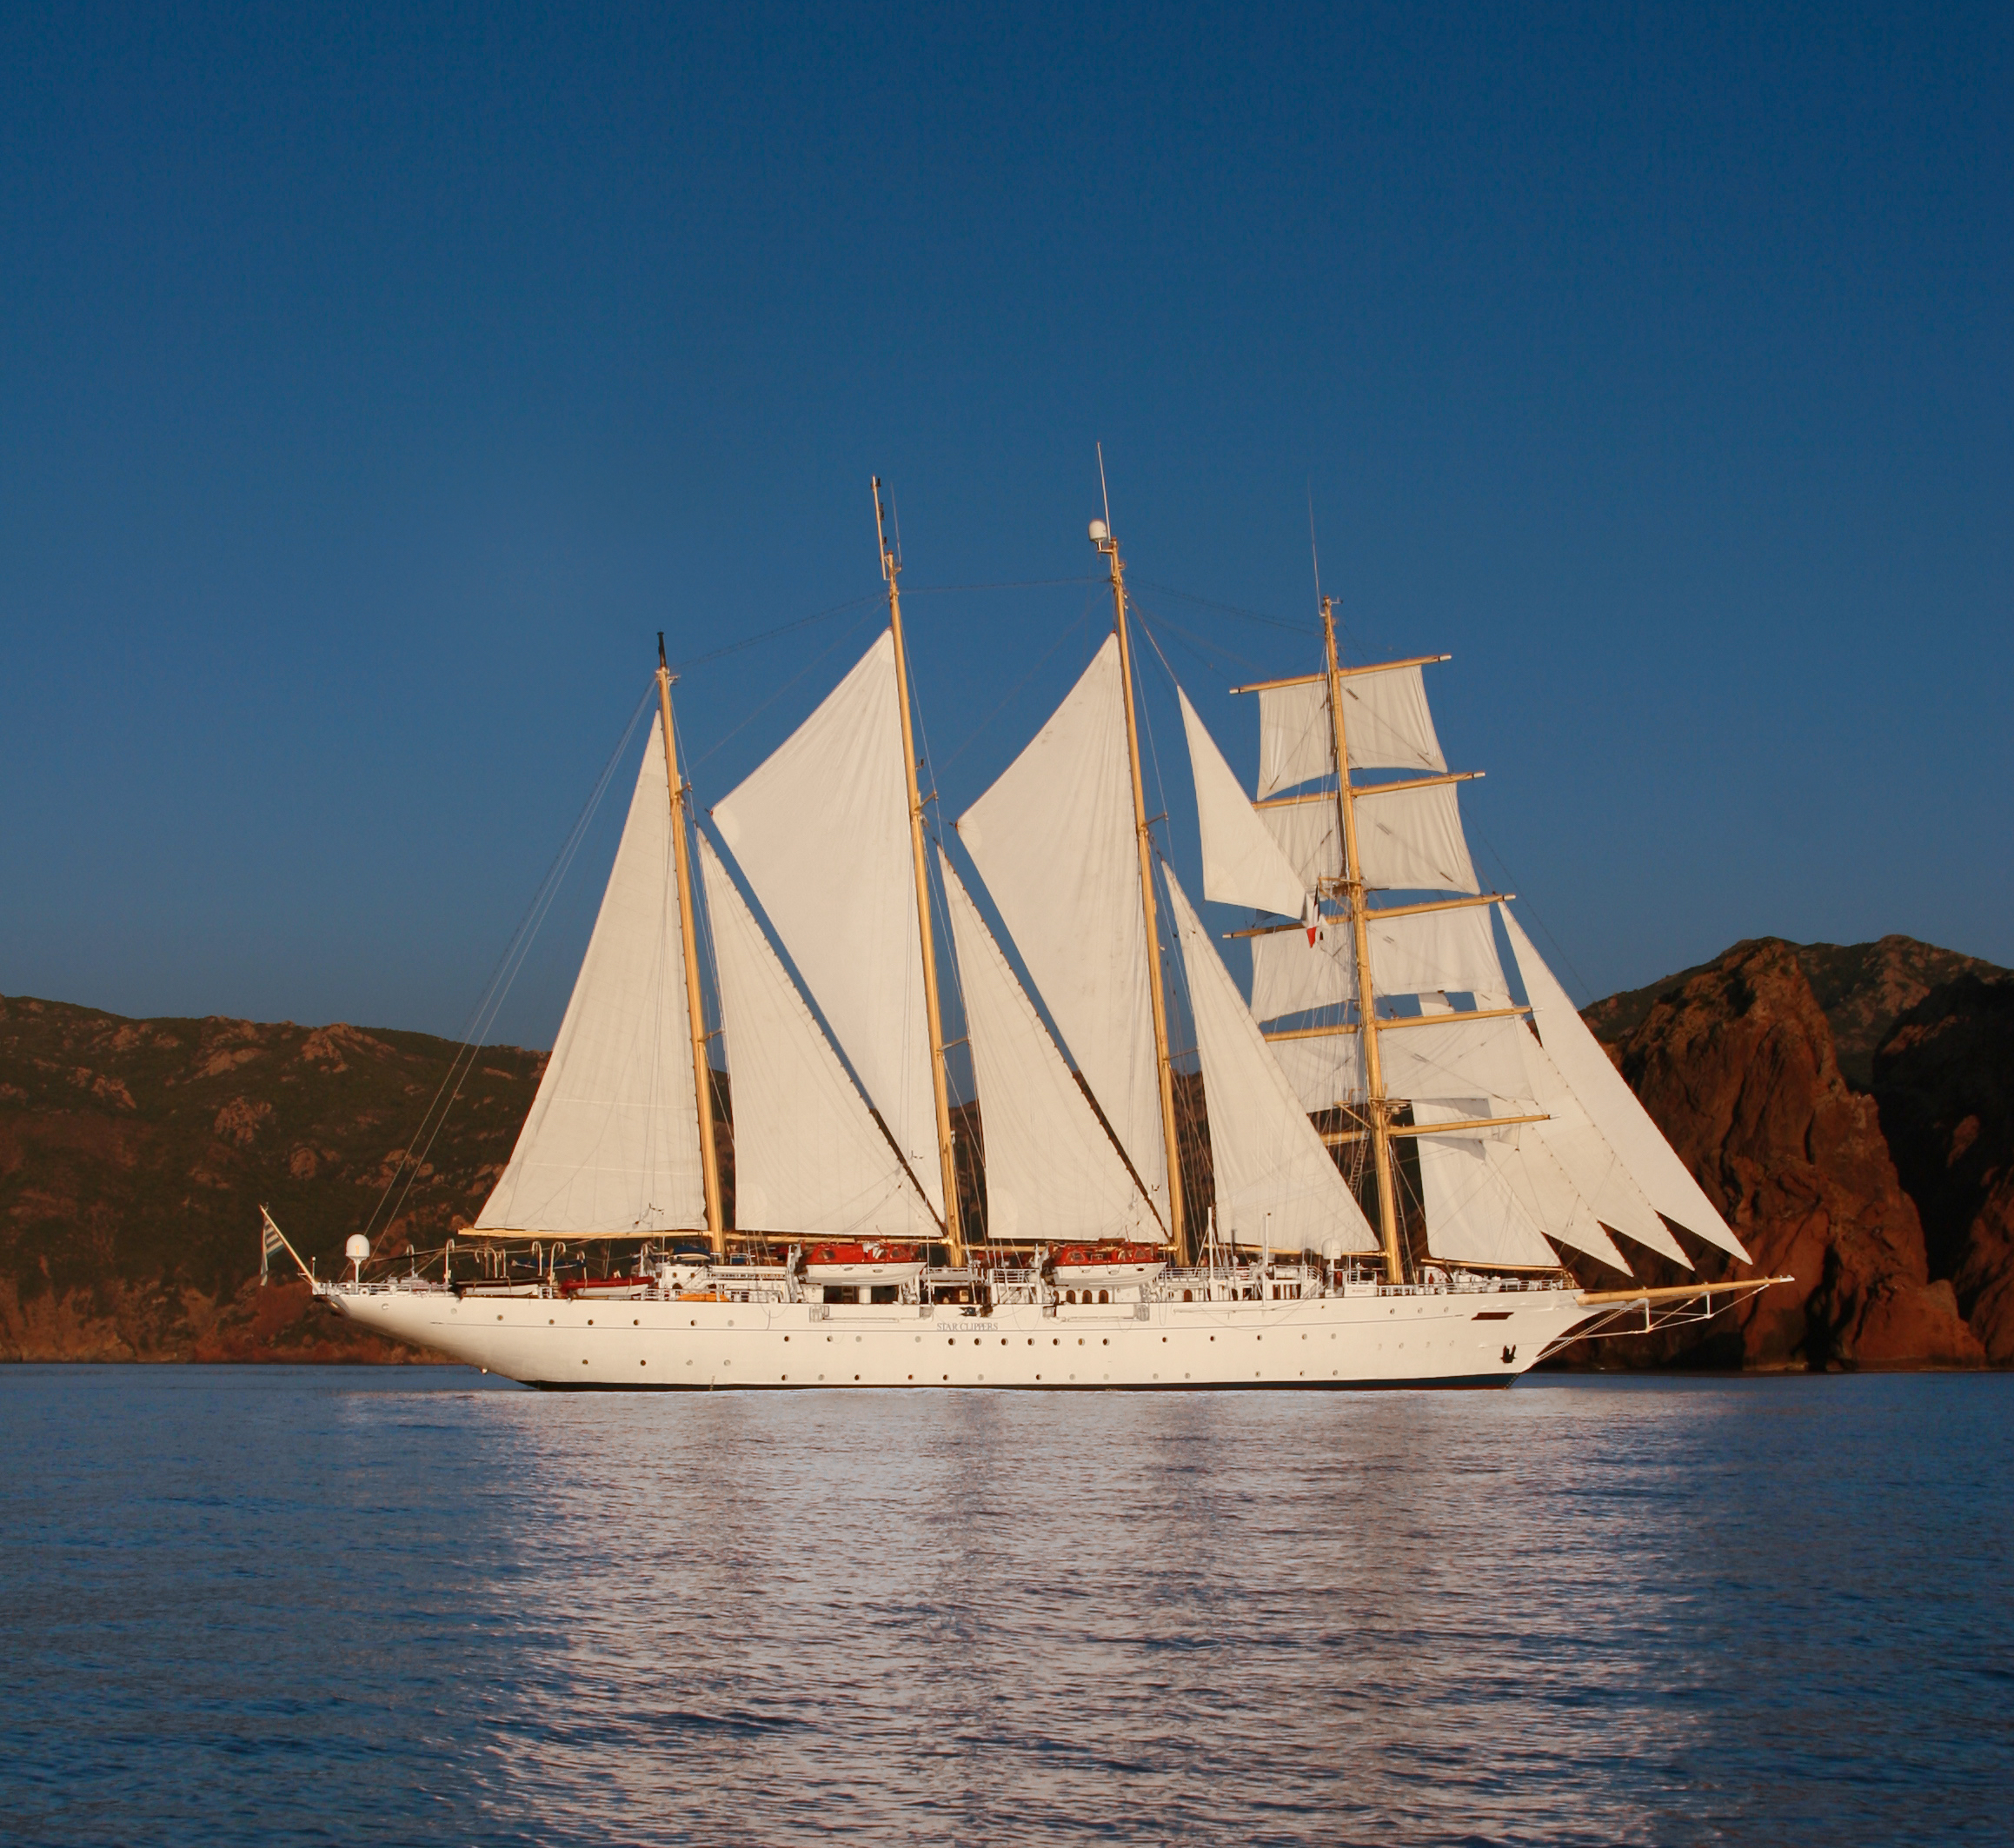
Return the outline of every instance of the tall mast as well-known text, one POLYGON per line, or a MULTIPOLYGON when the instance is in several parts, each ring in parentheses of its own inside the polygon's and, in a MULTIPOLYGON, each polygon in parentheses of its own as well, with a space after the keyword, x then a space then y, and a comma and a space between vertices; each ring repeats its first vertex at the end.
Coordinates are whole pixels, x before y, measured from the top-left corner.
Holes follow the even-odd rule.
POLYGON ((1188 1241, 1184 1223, 1181 1171, 1152 871, 1153 846, 1145 801, 1137 733, 1122 564, 1117 542, 1110 532, 1108 502, 1106 519, 1092 522, 1090 537, 1108 561, 1119 649, 1145 929, 1157 1072, 1168 1180, 1168 1233, 1179 1265, 1189 1262, 1188 1241))
POLYGON ((1404 1282, 1403 1255, 1400 1247, 1391 1166, 1389 1116, 1383 1087, 1368 944, 1367 915, 1360 863, 1341 693, 1341 678, 1333 615, 1333 598, 1321 597, 1329 696, 1338 776, 1338 802, 1345 852, 1345 890, 1353 931, 1359 1016, 1359 1040, 1363 1054, 1372 1156, 1376 1180, 1384 1256, 1390 1283, 1404 1282))
POLYGON ((708 1227, 715 1256, 725 1255, 725 1232, 715 1129, 710 1058, 701 996, 690 866, 686 787, 678 768, 670 693, 672 680, 667 665, 662 635, 660 631, 657 683, 669 792, 675 861, 708 1227))
POLYGON ((950 1264, 963 1265, 965 1258, 948 1098, 948 1087, 929 890, 922 802, 918 781, 899 592, 900 558, 889 542, 883 516, 881 481, 872 478, 881 563, 887 594, 900 712, 917 906, 935 1119, 942 1177, 945 1231, 950 1264))

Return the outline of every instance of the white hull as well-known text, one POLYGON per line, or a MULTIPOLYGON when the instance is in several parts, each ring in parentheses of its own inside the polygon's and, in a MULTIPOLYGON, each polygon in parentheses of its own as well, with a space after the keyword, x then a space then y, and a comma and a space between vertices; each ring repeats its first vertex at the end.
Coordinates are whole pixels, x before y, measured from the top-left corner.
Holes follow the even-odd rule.
POLYGON ((641 1300, 615 1303, 455 1295, 443 1288, 322 1286, 324 1301, 359 1324, 527 1384, 555 1388, 687 1390, 932 1386, 1038 1389, 1330 1388, 1506 1385, 1592 1313, 1572 1287, 1489 1292, 1373 1291, 1281 1301, 1157 1301, 1110 1306, 1010 1304, 973 1316, 949 1306, 830 1306, 802 1302, 641 1300))

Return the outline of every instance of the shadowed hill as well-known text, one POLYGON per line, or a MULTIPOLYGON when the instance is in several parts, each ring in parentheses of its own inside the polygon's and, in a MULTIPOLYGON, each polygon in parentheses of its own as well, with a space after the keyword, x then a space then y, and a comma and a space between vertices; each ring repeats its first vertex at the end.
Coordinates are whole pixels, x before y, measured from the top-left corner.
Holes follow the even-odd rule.
MULTIPOLYGON (((374 1220, 380 1254, 431 1246, 477 1211, 511 1150, 547 1055, 504 1047, 482 1049, 445 1122, 388 1200, 383 1196, 456 1053, 453 1044, 421 1034, 213 1019, 134 1020, 60 1002, 0 998, 0 1353, 18 1359, 391 1359, 396 1352, 310 1308, 304 1286, 256 1286, 258 1204, 267 1203, 302 1254, 334 1270, 347 1236, 374 1220)), ((1586 1016, 1673 1145, 1763 1265, 1799 1281, 1706 1328, 1592 1347, 1574 1358, 1599 1363, 1799 1366, 2014 1365, 2014 976, 1974 959, 1896 936, 1849 947, 1750 940, 1709 963, 1593 1006, 1586 1016)), ((960 1109, 960 1193, 974 1225, 983 1223, 973 1154, 981 1125, 960 1109)), ((1207 1154, 1200 1087, 1184 1080, 1185 1145, 1207 1154)), ((1639 1280, 1678 1282, 1687 1274, 1632 1246, 1639 1280)), ((722 1081, 721 1146, 731 1207, 733 1145, 722 1081)), ((1699 1249, 1700 1275, 1732 1273, 1722 1254, 1699 1249)))
MULTIPOLYGON (((348 1236, 370 1221, 455 1054, 453 1044, 422 1034, 209 1019, 133 1020, 60 1002, 0 999, 0 1351, 53 1358, 187 1357, 236 1351, 241 1321, 264 1332, 246 1337, 250 1349, 283 1346, 270 1302, 254 1309, 243 1293, 257 1264, 257 1205, 266 1203, 298 1248, 329 1273, 348 1236)), ((437 1243, 458 1217, 471 1217, 507 1156, 534 1093, 545 1054, 487 1047, 464 1080, 460 1101, 385 1209, 397 1211, 381 1248, 437 1243)), ((301 1323, 298 1290, 296 1346, 376 1349, 331 1318, 301 1323)))

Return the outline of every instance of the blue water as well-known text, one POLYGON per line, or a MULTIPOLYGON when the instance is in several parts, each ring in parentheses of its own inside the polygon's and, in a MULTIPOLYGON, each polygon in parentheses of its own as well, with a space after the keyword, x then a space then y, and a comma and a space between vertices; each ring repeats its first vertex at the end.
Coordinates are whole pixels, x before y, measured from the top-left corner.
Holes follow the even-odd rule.
POLYGON ((0 1835, 19 1843, 1013 1842, 2004 1842, 2014 1834, 2014 1376, 1531 1382, 1493 1394, 560 1396, 522 1392, 459 1370, 17 1368, 0 1372, 0 1835))

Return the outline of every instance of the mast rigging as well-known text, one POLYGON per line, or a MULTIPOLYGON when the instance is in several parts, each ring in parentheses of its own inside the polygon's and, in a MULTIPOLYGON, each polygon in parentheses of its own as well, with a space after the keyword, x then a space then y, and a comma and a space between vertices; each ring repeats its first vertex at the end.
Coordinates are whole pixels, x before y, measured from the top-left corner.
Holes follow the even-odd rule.
POLYGON ((1338 782, 1337 797, 1345 855, 1343 883, 1353 937, 1366 1117, 1378 1198, 1379 1226, 1388 1280, 1394 1286, 1405 1280, 1391 1160, 1389 1113, 1384 1095, 1369 950, 1365 884, 1362 876, 1341 693, 1341 681, 1332 596, 1321 597, 1328 695, 1338 782))
POLYGON ((899 590, 900 555, 889 541, 883 513, 881 479, 872 477, 879 557, 887 592, 892 635, 921 947, 935 1123, 942 1177, 944 1207, 943 1222, 950 1263, 955 1267, 965 1263, 965 1246, 958 1193, 955 1151, 949 1113, 947 1074, 928 882, 922 798, 919 788, 899 590))
POLYGON ((659 632, 656 679, 668 786, 676 884, 708 1231, 716 1257, 725 1255, 725 1227, 715 1136, 710 1060, 701 989, 692 889, 687 801, 690 792, 678 768, 670 692, 673 677, 668 673, 662 632, 659 632))
POLYGON ((1095 547, 1107 559, 1113 598, 1134 817, 1159 1094, 1168 1177, 1168 1236, 1179 1265, 1191 1261, 1183 1208, 1183 1187, 1153 875, 1154 850, 1151 821, 1147 812, 1139 748, 1122 563, 1117 542, 1110 531, 1108 500, 1106 518, 1092 522, 1089 534, 1095 547))

